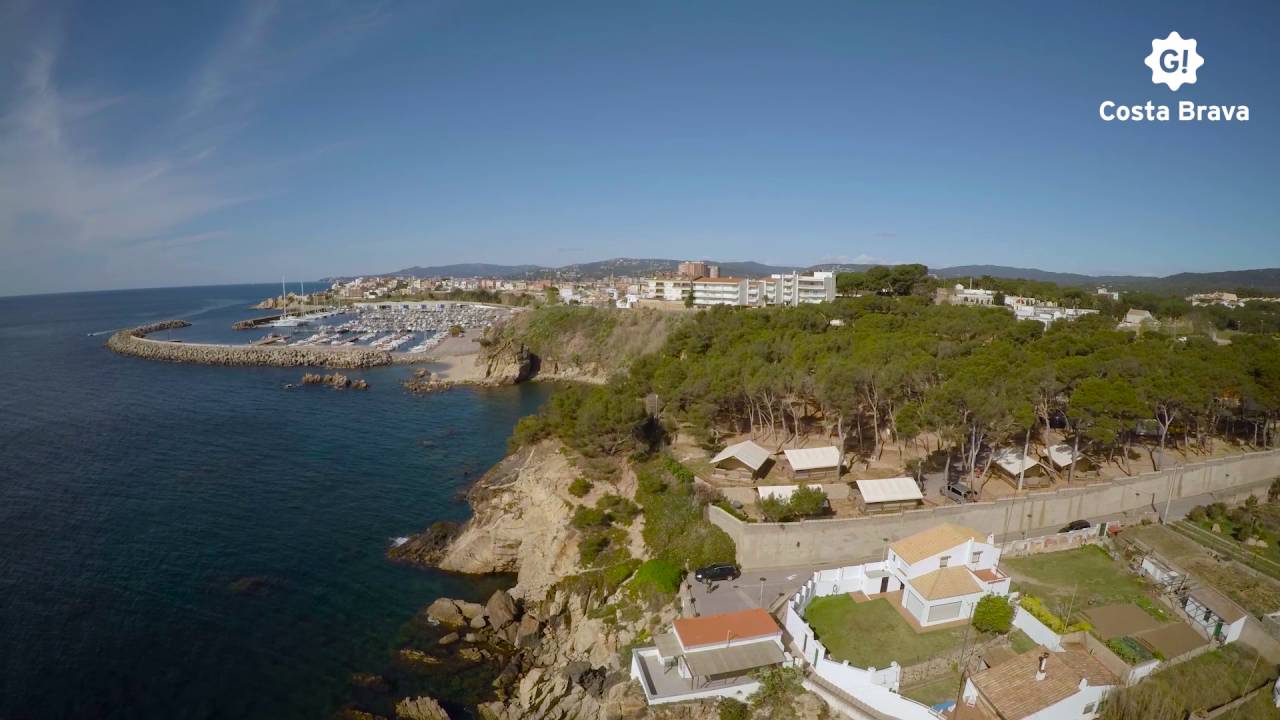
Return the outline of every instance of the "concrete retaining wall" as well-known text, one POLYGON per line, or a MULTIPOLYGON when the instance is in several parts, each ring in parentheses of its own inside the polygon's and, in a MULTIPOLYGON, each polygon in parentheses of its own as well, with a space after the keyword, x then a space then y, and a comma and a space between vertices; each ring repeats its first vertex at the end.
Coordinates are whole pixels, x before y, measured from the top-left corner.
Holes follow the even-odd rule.
POLYGON ((1062 636, 1055 633, 1026 610, 1019 606, 1015 608, 1015 612, 1012 625, 1023 632, 1034 641, 1051 650, 1062 651, 1062 636))
MULTIPOLYGON (((746 523, 715 506, 708 507, 708 518, 734 538, 739 565, 747 569, 804 565, 839 565, 883 554, 885 544, 943 522, 954 522, 1005 538, 1018 537, 1025 531, 1059 527, 1078 519, 1100 520, 1119 513, 1163 511, 1165 500, 1171 496, 1174 500, 1213 493, 1222 501, 1233 501, 1251 493, 1265 493, 1267 483, 1280 474, 1280 449, 1246 454, 1093 485, 1035 493, 1019 498, 914 510, 892 515, 783 523, 746 523)), ((1180 512, 1170 512, 1171 517, 1180 517, 1180 512)))

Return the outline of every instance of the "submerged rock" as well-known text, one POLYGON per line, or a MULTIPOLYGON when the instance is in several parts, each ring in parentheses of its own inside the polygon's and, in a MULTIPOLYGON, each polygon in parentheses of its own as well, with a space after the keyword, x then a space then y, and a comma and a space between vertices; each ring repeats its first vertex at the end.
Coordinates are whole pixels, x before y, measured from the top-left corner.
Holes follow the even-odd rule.
POLYGON ((228 590, 234 594, 249 595, 261 594, 270 589, 274 582, 271 578, 264 576, 246 576, 235 579, 228 584, 228 590))

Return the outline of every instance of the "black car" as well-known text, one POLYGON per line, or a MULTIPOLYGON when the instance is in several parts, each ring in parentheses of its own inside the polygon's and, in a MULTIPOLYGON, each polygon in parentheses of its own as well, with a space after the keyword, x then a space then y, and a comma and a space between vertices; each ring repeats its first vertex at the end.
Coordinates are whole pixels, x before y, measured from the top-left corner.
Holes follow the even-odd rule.
POLYGON ((741 574, 739 569, 736 565, 729 563, 722 563, 708 566, 696 570, 694 576, 697 581, 704 582, 731 580, 738 578, 741 574))
POLYGON ((1087 520, 1079 519, 1080 520, 1073 521, 1059 530, 1060 533, 1069 532, 1084 529, 1091 527, 1091 523, 1087 520))

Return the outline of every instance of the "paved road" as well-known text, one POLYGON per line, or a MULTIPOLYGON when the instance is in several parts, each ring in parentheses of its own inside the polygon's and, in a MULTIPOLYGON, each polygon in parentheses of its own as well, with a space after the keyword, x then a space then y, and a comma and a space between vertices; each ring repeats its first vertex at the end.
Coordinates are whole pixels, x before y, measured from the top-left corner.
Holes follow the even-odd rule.
POLYGON ((696 581, 691 573, 686 577, 693 599, 693 615, 708 615, 761 607, 767 609, 779 596, 792 594, 811 577, 816 568, 810 567, 787 568, 745 572, 738 580, 713 583, 709 588, 696 581))

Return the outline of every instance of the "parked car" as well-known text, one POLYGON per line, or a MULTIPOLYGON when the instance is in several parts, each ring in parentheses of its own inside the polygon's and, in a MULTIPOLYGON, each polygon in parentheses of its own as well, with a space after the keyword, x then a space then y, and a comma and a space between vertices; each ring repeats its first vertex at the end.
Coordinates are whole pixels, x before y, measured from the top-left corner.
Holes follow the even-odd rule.
POLYGON ((1091 527, 1091 523, 1087 520, 1079 519, 1071 522, 1059 530, 1060 533, 1069 532, 1084 529, 1091 527))
POLYGON ((738 578, 741 574, 739 569, 736 565, 729 563, 722 563, 708 566, 696 570, 694 576, 698 582, 708 582, 730 580, 738 578))
POLYGON ((954 482, 946 484, 941 491, 942 495, 953 500, 958 503, 962 503, 976 502, 979 498, 979 493, 968 485, 961 482, 954 482))

